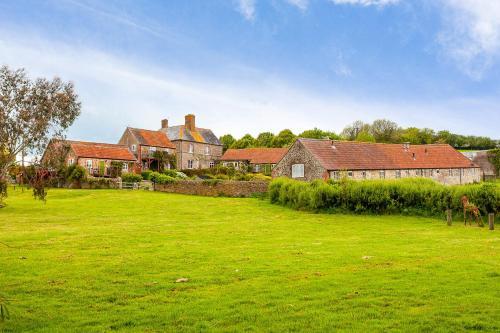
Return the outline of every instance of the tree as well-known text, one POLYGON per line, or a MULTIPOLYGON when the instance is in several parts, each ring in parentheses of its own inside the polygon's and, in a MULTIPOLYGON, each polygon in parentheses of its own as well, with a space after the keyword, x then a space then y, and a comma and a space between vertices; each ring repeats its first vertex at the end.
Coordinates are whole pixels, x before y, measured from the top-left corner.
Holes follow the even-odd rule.
POLYGON ((16 161, 18 154, 39 153, 48 142, 51 137, 62 137, 67 128, 71 126, 80 113, 81 105, 72 83, 64 83, 61 79, 57 78, 50 80, 39 78, 33 81, 28 78, 24 69, 12 70, 3 65, 0 70, 0 182, 5 183, 9 169, 16 161))
POLYGON ((255 145, 255 140, 250 134, 246 134, 240 139, 235 142, 231 147, 231 148, 240 149, 254 147, 255 145))
POLYGON ((277 148, 288 147, 296 140, 296 136, 295 135, 291 130, 287 129, 286 129, 284 130, 283 130, 273 139, 272 146, 277 148))
POLYGON ((265 132, 261 133, 257 136, 255 144, 258 147, 272 147, 272 142, 275 136, 273 133, 269 132, 265 132))
POLYGON ((222 143, 224 152, 232 146, 236 141, 236 140, 231 134, 227 134, 220 137, 220 142, 222 143))
POLYGON ((376 142, 387 143, 395 143, 399 141, 400 129, 397 123, 384 119, 380 119, 374 121, 370 127, 369 133, 375 138, 376 142))
POLYGON ((376 142, 374 137, 371 134, 366 131, 361 131, 357 136, 355 141, 364 142, 376 142))
POLYGON ((315 128, 311 130, 306 130, 299 134, 298 137, 305 138, 320 139, 324 139, 339 140, 341 136, 339 136, 333 132, 325 131, 321 130, 317 128, 315 128))
POLYGON ((370 125, 367 124, 362 121, 358 120, 347 126, 346 126, 341 133, 341 137, 347 140, 354 141, 357 137, 360 132, 364 131, 368 132, 370 128, 369 129, 370 125))

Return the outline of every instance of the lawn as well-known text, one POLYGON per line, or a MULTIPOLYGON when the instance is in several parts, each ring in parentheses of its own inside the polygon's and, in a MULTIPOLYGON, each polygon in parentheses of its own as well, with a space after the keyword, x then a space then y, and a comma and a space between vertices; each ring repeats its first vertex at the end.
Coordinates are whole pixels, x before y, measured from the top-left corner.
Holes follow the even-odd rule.
POLYGON ((393 216, 328 215, 299 212, 256 199, 211 198, 138 191, 96 190, 50 190, 47 203, 34 201, 29 191, 11 190, 7 207, 0 210, 0 295, 9 300, 10 319, 0 324, 1 332, 90 332, 117 331, 155 332, 174 331, 229 331, 378 332, 385 331, 422 332, 500 331, 500 230, 490 231, 486 228, 465 227, 457 220, 451 228, 439 219, 393 216), (189 278, 187 283, 175 283, 177 278, 189 278))

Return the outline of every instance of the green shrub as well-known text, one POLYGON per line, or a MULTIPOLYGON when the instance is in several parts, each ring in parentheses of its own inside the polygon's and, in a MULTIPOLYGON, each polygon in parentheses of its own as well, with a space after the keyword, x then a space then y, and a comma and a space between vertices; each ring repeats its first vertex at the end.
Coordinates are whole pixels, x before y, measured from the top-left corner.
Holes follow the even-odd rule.
POLYGON ((176 181, 175 178, 162 174, 158 175, 160 176, 155 177, 155 183, 158 184, 170 184, 175 182, 176 181))
POLYGON ((86 177, 86 172, 85 168, 79 165, 71 165, 71 166, 67 168, 66 173, 68 175, 67 178, 68 181, 80 181, 85 179, 86 177))
POLYGON ((141 172, 141 175, 144 180, 151 180, 150 177, 153 172, 150 170, 146 170, 141 172))
POLYGON ((169 176, 173 178, 178 178, 178 174, 176 170, 171 170, 167 169, 162 172, 165 175, 169 176))
POLYGON ((441 215, 447 209, 452 209, 458 212, 462 210, 461 197, 466 194, 470 202, 478 206, 483 214, 500 211, 500 187, 493 184, 480 184, 456 186, 446 186, 427 179, 377 180, 356 181, 348 180, 326 182, 319 180, 312 182, 303 182, 279 177, 271 182, 269 188, 269 198, 271 202, 297 209, 315 211, 346 211, 358 213, 414 213, 426 215, 441 215))
POLYGON ((122 182, 130 183, 134 183, 142 181, 142 176, 134 173, 124 173, 126 174, 122 174, 122 182))
POLYGON ((161 175, 162 177, 162 174, 158 172, 151 172, 149 176, 149 180, 154 183, 157 183, 158 181, 158 179, 161 175))

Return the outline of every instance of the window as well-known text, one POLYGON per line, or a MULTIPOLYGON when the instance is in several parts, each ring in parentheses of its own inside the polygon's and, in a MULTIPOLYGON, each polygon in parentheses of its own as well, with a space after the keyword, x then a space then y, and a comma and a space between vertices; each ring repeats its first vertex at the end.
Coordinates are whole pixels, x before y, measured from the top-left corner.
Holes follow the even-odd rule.
POLYGON ((210 155, 210 147, 209 146, 205 146, 205 155, 210 155))
POLYGON ((339 172, 337 171, 331 171, 330 176, 330 178, 335 179, 339 179, 339 172))
POLYGON ((188 151, 189 153, 193 153, 194 151, 194 145, 193 144, 189 144, 189 150, 188 151))
POLYGON ((292 178, 303 178, 304 176, 304 164, 296 164, 292 165, 292 178))
POLYGON ((86 165, 87 169, 91 169, 92 167, 92 160, 86 160, 86 165))
POLYGON ((261 165, 257 164, 255 166, 255 172, 260 172, 260 166, 261 165))
POLYGON ((401 170, 396 170, 395 175, 396 173, 396 178, 401 178, 401 170))
POLYGON ((448 175, 451 176, 453 176, 453 170, 451 169, 448 170, 448 175))
POLYGON ((131 147, 132 151, 135 152, 136 152, 137 148, 137 147, 134 143, 131 147))
POLYGON ((209 168, 214 168, 215 164, 215 162, 214 161, 210 161, 209 164, 209 168))
POLYGON ((410 177, 410 170, 407 170, 405 171, 406 177, 410 177))
POLYGON ((74 159, 72 158, 71 157, 68 161, 68 165, 73 165, 74 163, 74 159))
POLYGON ((353 171, 348 171, 348 176, 349 178, 353 178, 353 171))
POLYGON ((123 163, 122 168, 123 171, 128 171, 128 163, 123 163))
POLYGON ((366 171, 362 171, 361 174, 362 174, 362 178, 365 179, 367 178, 367 174, 366 171))
POLYGON ((380 172, 379 170, 379 175, 380 179, 385 179, 385 170, 381 170, 380 172))
POLYGON ((156 150, 156 147, 149 147, 150 152, 156 152, 157 148, 156 150))
POLYGON ((194 161, 192 160, 188 160, 188 169, 193 169, 194 162, 193 164, 194 161))
POLYGON ((274 167, 277 165, 275 164, 271 164, 271 170, 275 168, 274 167))

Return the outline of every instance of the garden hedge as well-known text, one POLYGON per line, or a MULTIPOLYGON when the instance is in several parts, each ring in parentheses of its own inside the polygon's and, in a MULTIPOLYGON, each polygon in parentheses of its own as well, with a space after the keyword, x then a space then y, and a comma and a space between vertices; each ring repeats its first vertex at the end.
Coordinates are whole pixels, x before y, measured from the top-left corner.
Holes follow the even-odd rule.
POLYGON ((312 182, 305 182, 293 180, 286 178, 279 178, 272 181, 269 187, 270 202, 301 210, 316 211, 340 211, 345 212, 382 214, 393 213, 425 215, 440 215, 449 208, 457 213, 462 211, 461 199, 463 195, 468 196, 470 202, 478 206, 483 214, 500 212, 500 186, 490 183, 453 186, 448 186, 426 179, 378 180, 357 181, 343 180, 338 182, 317 180, 312 182))

